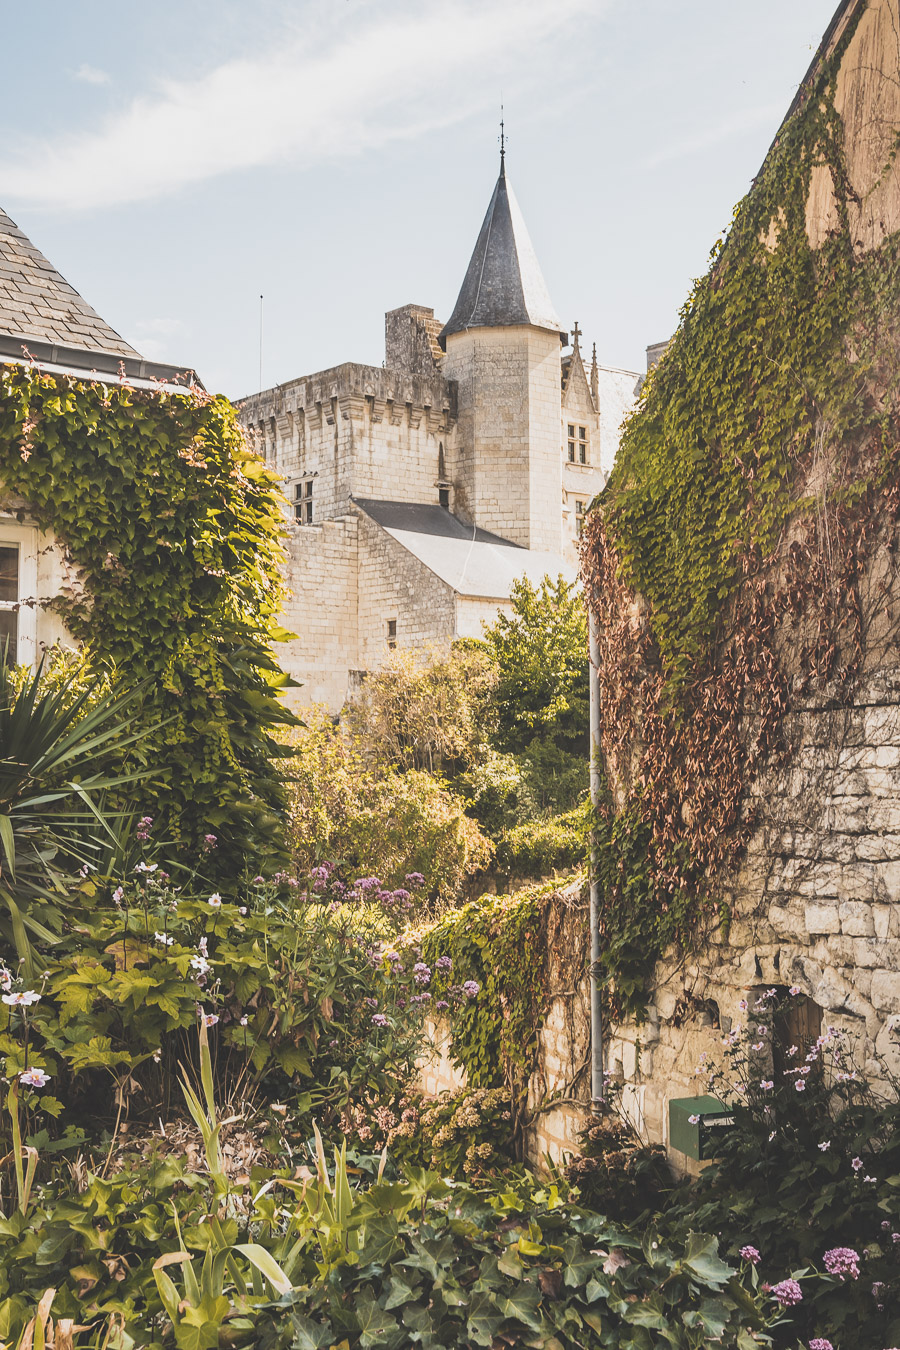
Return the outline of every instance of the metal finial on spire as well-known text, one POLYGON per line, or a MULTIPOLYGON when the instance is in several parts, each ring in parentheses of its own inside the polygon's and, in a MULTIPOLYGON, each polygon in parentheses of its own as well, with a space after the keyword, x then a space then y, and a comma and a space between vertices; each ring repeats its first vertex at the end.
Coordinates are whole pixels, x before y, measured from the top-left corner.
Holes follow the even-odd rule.
POLYGON ((504 113, 504 106, 501 101, 500 138, 499 136, 501 163, 502 168, 505 163, 505 147, 506 143, 504 113))
POLYGON ((580 330, 577 319, 574 324, 573 335, 573 346, 578 349, 579 343, 579 339, 582 334, 582 330, 580 330))

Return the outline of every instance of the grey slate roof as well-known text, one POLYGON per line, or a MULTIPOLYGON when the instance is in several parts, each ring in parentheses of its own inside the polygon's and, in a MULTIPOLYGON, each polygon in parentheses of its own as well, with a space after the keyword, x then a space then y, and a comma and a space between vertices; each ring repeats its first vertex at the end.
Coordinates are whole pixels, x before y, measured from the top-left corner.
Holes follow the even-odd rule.
POLYGON ((392 502, 355 498, 355 504, 425 566, 461 596, 501 600, 510 597, 513 582, 525 575, 536 585, 548 574, 554 578, 562 573, 570 583, 576 579, 575 570, 556 554, 526 549, 484 530, 465 524, 443 507, 429 504, 392 502))
POLYGON ((476 327, 527 325, 558 331, 560 326, 515 195, 506 178, 505 165, 501 164, 501 171, 483 223, 452 315, 440 334, 439 341, 445 350, 448 335, 476 327))
POLYGON ((0 334, 17 339, 27 346, 30 340, 87 351, 134 358, 140 355, 92 309, 4 212, 0 209, 0 334))

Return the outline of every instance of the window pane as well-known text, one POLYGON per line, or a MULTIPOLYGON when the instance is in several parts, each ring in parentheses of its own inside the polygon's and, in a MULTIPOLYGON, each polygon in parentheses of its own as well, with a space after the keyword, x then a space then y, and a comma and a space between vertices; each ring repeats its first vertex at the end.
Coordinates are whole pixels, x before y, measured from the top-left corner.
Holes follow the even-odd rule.
POLYGON ((307 498, 312 497, 313 489, 313 483, 310 479, 305 486, 305 494, 307 498))
POLYGON ((575 437, 575 429, 574 425, 569 424, 568 427, 568 437, 575 437))
POLYGON ((17 602, 19 598, 18 587, 19 551, 17 546, 2 545, 0 549, 0 602, 17 602))
POLYGON ((582 440, 586 439, 586 427, 579 427, 579 436, 582 440))
POLYGON ((7 661, 10 665, 15 664, 17 657, 17 639, 18 617, 16 610, 2 609, 0 613, 0 655, 7 650, 7 661))
POLYGON ((586 464, 586 447, 583 443, 579 447, 579 457, 582 464, 586 464))

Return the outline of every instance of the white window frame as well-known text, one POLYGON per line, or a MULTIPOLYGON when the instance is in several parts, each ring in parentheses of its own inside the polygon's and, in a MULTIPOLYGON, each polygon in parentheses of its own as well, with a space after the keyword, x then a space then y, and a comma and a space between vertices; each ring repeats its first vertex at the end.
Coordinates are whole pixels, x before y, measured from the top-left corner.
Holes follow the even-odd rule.
POLYGON ((18 579, 18 594, 16 602, 0 602, 0 609, 17 609, 17 663, 33 667, 36 663, 37 591, 37 529, 5 519, 0 519, 0 546, 17 547, 19 556, 18 579))

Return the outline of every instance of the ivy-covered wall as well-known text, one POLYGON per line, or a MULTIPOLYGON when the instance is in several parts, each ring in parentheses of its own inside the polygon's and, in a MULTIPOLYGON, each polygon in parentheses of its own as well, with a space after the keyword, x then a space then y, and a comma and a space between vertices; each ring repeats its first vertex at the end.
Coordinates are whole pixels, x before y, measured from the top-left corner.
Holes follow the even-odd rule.
MULTIPOLYGON (((601 815, 599 867, 603 891, 601 964, 613 1013, 640 1017, 648 1002, 655 965, 664 952, 682 966, 715 939, 741 960, 734 920, 765 908, 765 886, 734 887, 750 841, 763 861, 792 852, 784 831, 808 829, 810 807, 827 795, 841 729, 813 730, 803 719, 811 709, 851 710, 870 697, 874 672, 897 662, 895 536, 900 490, 900 359, 900 188, 896 163, 900 134, 900 60, 890 0, 848 3, 747 195, 683 309, 677 331, 624 432, 614 472, 588 523, 583 575, 599 629, 604 756, 612 793, 601 815), (791 785, 782 775, 793 765, 815 770, 804 801, 776 811, 791 785)), ((841 969, 856 970, 865 954, 844 951, 841 969)), ((826 837, 834 827, 825 813, 813 826, 826 837)), ((835 968, 834 952, 821 955, 820 968, 835 968)))
POLYGON ((111 666, 126 685, 148 682, 141 718, 155 730, 140 750, 153 774, 142 787, 144 809, 189 852, 209 832, 219 839, 206 864, 229 876, 246 853, 280 855, 282 790, 277 768, 278 730, 289 718, 276 693, 284 679, 270 651, 280 604, 281 518, 276 480, 246 448, 231 404, 197 390, 139 389, 0 365, 0 481, 9 501, 24 500, 22 514, 55 537, 79 572, 79 592, 54 600, 67 626, 99 669, 111 666))

